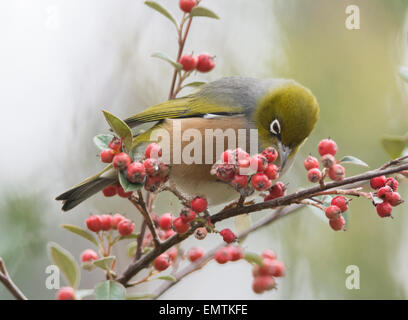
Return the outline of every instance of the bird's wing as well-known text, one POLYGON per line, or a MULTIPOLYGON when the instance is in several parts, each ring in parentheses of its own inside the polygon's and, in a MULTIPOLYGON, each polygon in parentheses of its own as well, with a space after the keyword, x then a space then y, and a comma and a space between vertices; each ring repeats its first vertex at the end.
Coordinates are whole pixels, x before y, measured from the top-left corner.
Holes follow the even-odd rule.
POLYGON ((163 119, 168 119, 194 117, 203 117, 209 114, 214 115, 223 115, 242 114, 243 110, 241 106, 230 106, 223 103, 218 103, 212 100, 196 95, 192 95, 184 97, 170 100, 160 104, 152 106, 141 112, 125 120, 124 120, 130 127, 134 127, 144 123, 165 120, 163 119))

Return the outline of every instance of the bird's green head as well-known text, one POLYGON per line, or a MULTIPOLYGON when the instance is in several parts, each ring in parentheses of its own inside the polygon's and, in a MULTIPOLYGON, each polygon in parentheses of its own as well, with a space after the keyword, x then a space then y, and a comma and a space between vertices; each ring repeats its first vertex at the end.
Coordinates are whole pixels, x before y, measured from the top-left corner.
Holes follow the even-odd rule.
POLYGON ((318 119, 319 113, 319 107, 316 99, 313 95, 310 90, 293 81, 289 81, 284 84, 268 91, 266 95, 260 99, 253 115, 255 126, 258 130, 258 134, 260 143, 263 147, 274 145, 279 150, 281 166, 282 170, 289 160, 293 157, 312 131, 318 119))

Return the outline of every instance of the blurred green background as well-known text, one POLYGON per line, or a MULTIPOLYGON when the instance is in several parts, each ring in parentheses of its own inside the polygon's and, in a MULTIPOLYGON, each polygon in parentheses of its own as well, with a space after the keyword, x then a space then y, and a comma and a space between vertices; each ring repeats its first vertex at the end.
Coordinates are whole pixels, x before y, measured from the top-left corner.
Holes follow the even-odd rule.
MULTIPOLYGON (((45 289, 45 267, 50 264, 46 250, 46 242, 52 239, 78 256, 88 243, 59 228, 60 223, 73 223, 83 226, 85 218, 91 213, 121 212, 138 221, 138 216, 127 203, 119 198, 107 199, 97 195, 68 214, 62 214, 59 205, 53 199, 57 194, 101 168, 92 139, 95 134, 107 131, 100 109, 106 109, 124 118, 166 98, 170 83, 171 71, 168 65, 149 56, 152 52, 161 51, 176 55, 176 37, 174 27, 165 19, 145 6, 141 0, 45 1, 9 0, 0 2, 0 68, 3 151, 0 169, 0 251, 14 280, 29 298, 50 299, 55 298, 55 291, 45 289)), ((303 148, 291 173, 284 178, 292 190, 308 184, 301 160, 310 152, 315 155, 318 141, 329 136, 337 141, 340 155, 353 155, 364 160, 374 169, 389 159, 379 144, 384 134, 404 134, 408 128, 407 86, 398 76, 398 67, 407 63, 407 2, 403 0, 285 0, 231 1, 204 0, 203 4, 218 13, 222 20, 195 19, 185 52, 209 52, 217 56, 217 66, 213 72, 196 76, 196 80, 212 80, 231 75, 293 78, 311 89, 320 103, 321 117, 317 127, 303 148), (361 17, 361 30, 345 29, 346 7, 350 4, 358 5, 361 17)), ((188 277, 162 297, 170 299, 405 299, 408 295, 408 223, 406 204, 394 209, 394 219, 380 219, 369 201, 358 199, 352 202, 350 226, 348 232, 333 232, 326 222, 307 208, 249 236, 244 245, 249 251, 258 252, 265 248, 273 248, 288 267, 287 275, 278 281, 278 290, 255 296, 251 289, 251 269, 244 261, 221 266, 212 262, 202 270, 188 277), (360 270, 360 290, 348 290, 345 286, 347 265, 357 265, 360 270)), ((104 277, 102 272, 82 273, 81 288, 89 288, 104 277)), ((219 243, 219 238, 210 236, 205 242, 189 239, 183 248, 198 244, 208 249, 219 243)), ((161 199, 155 209, 159 214, 176 208, 168 199, 161 199)), ((179 15, 177 0, 161 0, 162 4, 179 15)), ((10 294, 0 285, 0 299, 10 299, 10 294)), ((348 166, 347 174, 352 175, 364 169, 348 166)), ((139 288, 139 293, 152 291, 156 284, 139 288)), ((407 198, 407 188, 403 183, 400 193, 407 198)), ((128 263, 125 256, 118 268, 122 268, 128 263)), ((229 220, 221 226, 234 226, 229 220)), ((124 256, 125 247, 116 254, 124 256)))

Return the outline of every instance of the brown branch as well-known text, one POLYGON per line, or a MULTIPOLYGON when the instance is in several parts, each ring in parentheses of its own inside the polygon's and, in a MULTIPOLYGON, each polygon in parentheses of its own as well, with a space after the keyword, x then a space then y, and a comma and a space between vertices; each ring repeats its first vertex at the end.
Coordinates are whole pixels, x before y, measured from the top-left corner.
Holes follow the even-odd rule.
POLYGON ((150 215, 149 211, 143 198, 142 192, 138 189, 138 197, 136 197, 132 195, 129 199, 143 216, 150 231, 153 237, 153 241, 155 245, 155 247, 159 247, 160 245, 160 241, 156 231, 156 229, 150 215))
POLYGON ((18 300, 28 300, 27 298, 15 284, 10 277, 7 270, 4 262, 2 258, 0 256, 0 280, 3 284, 14 297, 18 300))
MULTIPOLYGON (((348 185, 367 180, 378 176, 396 173, 404 170, 408 170, 408 162, 400 165, 388 167, 385 169, 379 169, 366 172, 362 174, 353 176, 340 181, 326 183, 323 188, 319 185, 306 189, 275 199, 268 201, 245 206, 229 208, 228 206, 216 214, 211 216, 211 222, 214 224, 223 220, 243 214, 246 214, 263 210, 275 208, 282 206, 288 206, 303 200, 314 196, 320 192, 348 185)), ((203 226, 203 223, 196 223, 190 230, 183 234, 177 234, 162 243, 140 259, 131 263, 118 280, 121 283, 126 286, 128 281, 141 270, 151 264, 156 257, 167 250, 174 245, 179 243, 191 235, 196 228, 203 226)))
MULTIPOLYGON (((176 280, 167 282, 160 287, 153 295, 152 299, 156 299, 166 292, 169 289, 179 282, 185 277, 194 272, 204 267, 213 257, 217 251, 221 248, 225 246, 225 242, 207 252, 203 257, 187 266, 173 275, 176 280)), ((258 221, 238 235, 238 239, 245 238, 249 234, 261 228, 266 226, 280 218, 285 216, 296 211, 304 205, 291 205, 293 206, 282 208, 277 210, 272 214, 258 221)))
POLYGON ((136 253, 134 259, 134 261, 138 260, 141 257, 142 253, 143 242, 147 224, 145 219, 144 219, 141 226, 140 232, 137 238, 137 246, 136 253))

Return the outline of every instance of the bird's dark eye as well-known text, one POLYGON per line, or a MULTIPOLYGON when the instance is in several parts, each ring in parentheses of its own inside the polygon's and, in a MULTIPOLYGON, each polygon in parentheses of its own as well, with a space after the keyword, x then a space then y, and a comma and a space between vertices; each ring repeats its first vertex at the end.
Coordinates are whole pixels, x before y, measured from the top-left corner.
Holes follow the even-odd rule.
POLYGON ((281 132, 281 129, 279 121, 276 119, 272 121, 270 125, 270 132, 275 135, 279 136, 281 132))

